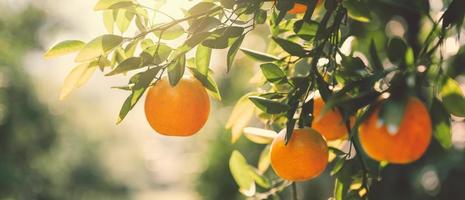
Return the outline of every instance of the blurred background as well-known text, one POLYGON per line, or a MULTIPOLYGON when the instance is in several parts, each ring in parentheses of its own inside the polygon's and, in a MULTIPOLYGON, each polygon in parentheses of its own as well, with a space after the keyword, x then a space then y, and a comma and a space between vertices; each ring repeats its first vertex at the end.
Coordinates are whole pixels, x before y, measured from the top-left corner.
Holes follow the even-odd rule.
MULTIPOLYGON (((60 89, 67 74, 72 66, 72 56, 45 61, 42 56, 46 49, 59 41, 70 39, 89 40, 105 32, 100 13, 93 11, 95 0, 0 0, 0 199, 187 199, 243 199, 229 172, 228 162, 232 149, 238 149, 246 155, 249 163, 255 164, 263 146, 254 144, 242 136, 236 144, 231 144, 231 133, 224 128, 234 103, 244 94, 255 89, 257 84, 250 81, 259 67, 239 53, 233 70, 226 75, 224 57, 225 51, 216 51, 212 65, 223 96, 222 102, 213 100, 209 121, 199 134, 189 138, 169 138, 158 135, 149 126, 144 116, 142 104, 138 104, 120 125, 115 124, 118 112, 128 93, 109 88, 126 82, 127 77, 104 78, 102 73, 95 74, 91 81, 62 102, 58 100, 60 89)), ((374 185, 369 195, 374 199, 465 199, 463 184, 465 177, 465 125, 462 118, 453 117, 453 149, 445 150, 434 141, 424 158, 408 166, 388 166, 382 173, 383 181, 374 185)), ((355 35, 344 44, 354 51, 365 52, 372 37, 382 47, 389 36, 404 36, 415 49, 431 25, 414 10, 429 12, 437 19, 449 1, 433 0, 422 0, 406 2, 402 0, 384 0, 387 4, 373 2, 371 12, 377 13, 369 25, 356 22, 349 22, 348 34, 355 35), (396 3, 407 7, 399 9, 396 3)), ((453 34, 446 40, 445 57, 450 65, 459 67, 449 67, 455 78, 463 83, 465 68, 465 49, 458 48, 465 43, 464 30, 460 38, 453 34)), ((333 181, 326 172, 319 179, 299 184, 298 189, 303 199, 327 199, 332 196, 333 181)), ((247 37, 244 46, 259 51, 267 51, 267 27, 259 27, 247 37)), ((187 8, 195 2, 184 0, 168 1, 164 8, 174 15, 182 16, 181 8, 187 8)), ((286 190, 280 198, 288 199, 286 190)), ((147 6, 154 0, 145 0, 147 6)))

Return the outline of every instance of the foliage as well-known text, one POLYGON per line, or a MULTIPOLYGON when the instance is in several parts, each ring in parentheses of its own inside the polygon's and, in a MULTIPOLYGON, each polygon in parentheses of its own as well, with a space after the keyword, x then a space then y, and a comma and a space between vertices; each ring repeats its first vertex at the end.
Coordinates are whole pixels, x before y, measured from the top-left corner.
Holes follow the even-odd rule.
MULTIPOLYGON (((439 19, 432 17, 428 1, 405 2, 398 0, 326 0, 319 8, 316 1, 290 0, 267 1, 259 0, 207 0, 200 2, 185 12, 185 18, 176 19, 160 10, 159 0, 151 7, 139 4, 136 0, 100 0, 95 7, 95 11, 102 11, 104 22, 109 33, 100 36, 84 45, 76 41, 61 42, 46 53, 47 57, 77 51, 76 61, 79 65, 70 73, 62 92, 63 98, 71 90, 83 84, 93 72, 96 65, 109 76, 136 72, 125 86, 116 87, 131 92, 120 111, 119 123, 134 106, 148 87, 157 83, 161 76, 166 72, 172 85, 176 85, 187 69, 216 97, 220 100, 220 92, 209 67, 212 50, 229 48, 226 60, 228 72, 234 70, 234 57, 241 52, 259 62, 264 82, 257 91, 247 94, 236 108, 243 109, 247 106, 243 102, 254 103, 256 112, 267 128, 275 130, 286 129, 286 141, 292 136, 292 130, 296 127, 308 126, 313 119, 312 98, 317 93, 327 102, 324 109, 339 109, 348 125, 350 116, 357 116, 354 127, 347 126, 350 133, 349 142, 354 145, 348 153, 333 148, 334 158, 331 173, 336 179, 334 197, 338 199, 365 198, 370 195, 370 186, 378 180, 377 170, 384 167, 385 163, 366 164, 371 162, 361 150, 357 138, 358 126, 372 110, 372 106, 380 97, 389 97, 380 112, 379 120, 393 130, 397 130, 404 111, 406 97, 410 95, 419 96, 431 111, 436 140, 445 148, 451 148, 450 115, 465 117, 465 99, 454 77, 463 73, 463 56, 446 61, 441 47, 445 39, 459 36, 465 11, 459 9, 465 6, 461 0, 448 1, 443 14, 439 19), (371 33, 364 27, 370 27, 395 14, 399 14, 407 19, 411 29, 407 35, 394 36, 378 31, 371 33), (270 52, 262 52, 241 48, 241 44, 248 33, 266 23, 270 31, 270 52), (305 13, 294 15, 287 14, 295 2, 307 5, 305 13), (356 37, 358 44, 349 52, 343 52, 341 47, 350 37, 356 37), (424 19, 431 27, 425 36, 418 36, 420 19, 424 19), (169 22, 159 23, 151 17, 156 14, 169 18, 169 22), (173 47, 168 42, 175 39, 183 40, 181 45, 173 47), (126 32, 132 23, 138 30, 134 35, 126 32), (357 152, 355 159, 348 160, 351 151, 357 152), (115 25, 121 34, 116 34, 115 25), (390 12, 381 12, 387 8, 390 12), (189 52, 195 52, 193 58, 189 52)), ((256 173, 256 169, 245 161, 244 157, 235 150, 230 160, 232 174, 244 194, 261 198, 267 198, 286 188, 290 183, 280 181, 267 183, 268 175, 264 173, 256 173), (269 192, 256 192, 255 184, 269 192)), ((228 127, 238 127, 232 141, 236 140, 248 122, 240 119, 237 111, 233 111, 233 120, 228 121, 228 127)), ((268 137, 258 133, 251 133, 256 136, 268 137)), ((267 163, 265 155, 260 163, 267 163)))

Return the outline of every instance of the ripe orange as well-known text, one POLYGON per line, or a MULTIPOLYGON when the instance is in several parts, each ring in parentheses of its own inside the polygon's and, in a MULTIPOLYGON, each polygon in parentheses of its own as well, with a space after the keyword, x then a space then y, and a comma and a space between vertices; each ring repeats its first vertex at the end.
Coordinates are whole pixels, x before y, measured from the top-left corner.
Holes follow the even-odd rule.
MULTIPOLYGON (((321 114, 323 108, 325 104, 322 98, 314 98, 314 108, 313 113, 315 117, 313 121, 312 128, 313 128, 325 137, 325 139, 329 141, 334 140, 346 138, 348 136, 348 132, 344 121, 342 115, 337 109, 329 110, 322 115, 321 114)), ((351 121, 355 121, 352 118, 351 121)))
POLYGON ((425 152, 430 143, 432 132, 432 126, 430 117, 427 109, 421 101, 414 97, 410 97, 408 100, 403 118, 398 129, 397 133, 393 134, 389 133, 385 125, 379 125, 378 118, 378 114, 380 110, 379 105, 371 114, 366 121, 361 124, 359 136, 361 144, 367 154, 372 158, 379 161, 386 161, 397 164, 404 164, 412 162, 420 158, 425 152))
POLYGON ((168 78, 164 77, 154 86, 149 88, 145 103, 145 111, 146 117, 152 128, 159 133, 168 136, 189 136, 194 134, 200 130, 207 121, 210 109, 210 103, 208 95, 202 84, 194 78, 190 77, 183 77, 176 86, 172 87, 169 82, 168 78))
MULTIPOLYGON (((293 8, 287 12, 290 14, 296 14, 305 13, 307 9, 307 6, 303 4, 297 3, 295 3, 293 8)), ((320 6, 323 1, 321 0, 316 0, 318 1, 317 3, 317 7, 320 6)))
POLYGON ((296 2, 291 10, 288 10, 288 13, 291 14, 297 14, 306 12, 307 8, 307 6, 303 4, 297 3, 296 2))
POLYGON ((290 140, 286 146, 285 141, 285 130, 281 131, 271 144, 271 165, 277 175, 284 179, 291 181, 303 181, 315 178, 321 174, 326 168, 328 161, 328 147, 326 142, 319 133, 314 130, 309 128, 303 129, 295 129, 290 140))

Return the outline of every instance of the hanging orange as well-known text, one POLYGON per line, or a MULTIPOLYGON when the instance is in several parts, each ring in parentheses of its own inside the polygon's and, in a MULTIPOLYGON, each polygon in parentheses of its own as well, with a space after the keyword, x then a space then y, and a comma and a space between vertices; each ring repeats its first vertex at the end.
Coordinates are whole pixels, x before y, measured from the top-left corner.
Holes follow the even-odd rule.
POLYGON ((285 141, 285 131, 281 131, 271 144, 271 163, 272 167, 278 176, 289 181, 303 181, 312 179, 320 175, 326 168, 328 161, 328 147, 326 142, 319 133, 314 130, 309 128, 303 129, 295 129, 290 140, 286 146, 285 141))
POLYGON ((145 111, 146 117, 149 123, 154 130, 161 134, 169 136, 189 136, 194 134, 200 130, 207 121, 210 109, 210 103, 208 95, 202 84, 196 79, 192 77, 183 77, 175 87, 171 86, 167 77, 163 77, 155 86, 149 88, 145 102, 145 111))
POLYGON ((361 144, 366 153, 372 158, 379 161, 386 161, 397 164, 406 164, 417 160, 423 155, 429 146, 432 135, 432 126, 430 116, 426 107, 420 100, 414 97, 409 97, 398 131, 395 133, 390 133, 385 125, 380 125, 378 115, 381 106, 376 107, 367 120, 361 123, 359 135, 361 144))
MULTIPOLYGON (((287 12, 290 14, 296 14, 305 13, 307 9, 307 6, 303 4, 297 3, 295 3, 292 9, 287 12)), ((317 3, 317 7, 319 7, 323 1, 321 0, 316 0, 318 1, 317 3)))
MULTIPOLYGON (((323 107, 324 109, 325 104, 322 98, 315 98, 314 101, 314 111, 313 109, 314 119, 312 124, 312 128, 313 128, 325 137, 325 139, 329 141, 334 140, 346 138, 348 135, 348 131, 347 129, 341 113, 340 114, 339 110, 334 109, 326 111, 322 116, 321 114, 323 107)), ((355 121, 352 118, 351 121, 355 121)))

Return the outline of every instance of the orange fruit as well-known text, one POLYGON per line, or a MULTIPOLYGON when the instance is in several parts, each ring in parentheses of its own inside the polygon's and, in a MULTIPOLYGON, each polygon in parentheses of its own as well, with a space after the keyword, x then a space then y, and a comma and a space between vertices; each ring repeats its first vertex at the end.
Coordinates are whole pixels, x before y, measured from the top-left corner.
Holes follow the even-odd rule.
POLYGON ((210 109, 210 103, 208 95, 202 84, 196 79, 192 77, 183 77, 175 87, 171 86, 167 77, 163 77, 155 86, 150 87, 147 94, 145 102, 145 111, 146 117, 149 123, 154 130, 163 135, 172 136, 189 136, 194 134, 200 130, 207 121, 210 109))
POLYGON ((366 153, 372 158, 379 161, 386 161, 397 164, 406 164, 417 160, 424 154, 430 143, 432 135, 432 126, 430 116, 427 109, 421 101, 414 97, 409 97, 398 131, 394 134, 390 133, 385 125, 380 125, 379 123, 378 114, 380 110, 380 106, 376 107, 374 111, 370 115, 360 126, 359 136, 361 144, 366 153))
MULTIPOLYGON (((297 3, 295 3, 292 9, 287 12, 290 14, 296 14, 305 13, 307 9, 307 6, 303 4, 297 3)), ((317 3, 317 7, 319 7, 323 1, 321 0, 316 0, 318 1, 317 3)))
POLYGON ((303 181, 315 178, 321 174, 326 168, 328 161, 328 147, 326 142, 321 135, 314 130, 309 128, 302 129, 295 129, 290 140, 286 146, 285 141, 286 130, 281 131, 271 144, 271 165, 277 175, 284 179, 291 181, 303 181))
POLYGON ((291 14, 296 14, 305 13, 307 9, 307 6, 303 4, 297 3, 296 2, 291 10, 288 10, 288 13, 291 14))
MULTIPOLYGON (((313 109, 314 119, 312 124, 312 128, 313 128, 325 137, 325 139, 329 141, 334 140, 346 138, 348 136, 348 132, 344 121, 342 115, 339 110, 335 109, 329 110, 322 115, 321 114, 325 104, 322 98, 315 98, 314 101, 314 111, 313 109)), ((355 121, 351 119, 350 121, 355 121)))

